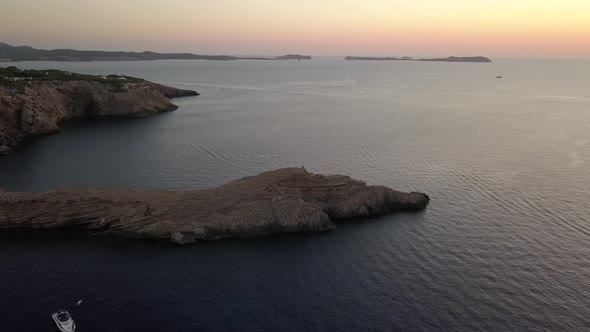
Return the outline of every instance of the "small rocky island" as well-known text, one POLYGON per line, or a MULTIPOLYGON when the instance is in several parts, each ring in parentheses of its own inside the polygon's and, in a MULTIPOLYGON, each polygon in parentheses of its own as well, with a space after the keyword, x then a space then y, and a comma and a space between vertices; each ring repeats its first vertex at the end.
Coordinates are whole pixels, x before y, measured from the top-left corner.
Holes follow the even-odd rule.
POLYGON ((369 186, 362 182, 343 175, 326 176, 311 173, 302 168, 286 168, 240 179, 216 188, 196 191, 141 191, 117 189, 72 188, 43 193, 23 192, 0 192, 0 229, 53 229, 64 228, 88 230, 100 234, 110 234, 132 238, 150 238, 165 239, 181 244, 230 238, 244 238, 284 232, 307 232, 326 231, 335 227, 335 222, 345 219, 380 215, 402 210, 423 210, 429 202, 429 197, 421 193, 404 193, 381 186, 369 186))
POLYGON ((55 70, 21 70, 15 67, 0 68, 0 155, 10 153, 24 137, 58 132, 62 123, 68 120, 80 118, 127 117, 138 117, 173 110, 177 108, 168 98, 199 95, 196 91, 178 89, 161 85, 133 77, 118 75, 99 76, 79 74, 55 70))

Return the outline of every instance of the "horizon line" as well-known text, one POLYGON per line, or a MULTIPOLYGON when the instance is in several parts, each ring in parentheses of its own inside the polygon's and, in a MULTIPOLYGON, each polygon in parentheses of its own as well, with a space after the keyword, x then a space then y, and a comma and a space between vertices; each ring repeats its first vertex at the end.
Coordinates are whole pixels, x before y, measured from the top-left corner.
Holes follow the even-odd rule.
POLYGON ((145 50, 100 49, 78 48, 65 47, 49 48, 39 48, 29 45, 19 45, 0 41, 0 44, 5 44, 14 47, 30 47, 34 49, 47 50, 66 50, 108 52, 123 52, 144 53, 148 52, 164 54, 188 54, 208 56, 224 56, 247 57, 258 57, 263 56, 274 57, 283 56, 288 54, 307 55, 314 57, 345 57, 349 56, 368 57, 419 57, 430 57, 467 56, 483 56, 495 59, 556 59, 589 60, 590 56, 586 57, 582 57, 573 55, 553 56, 549 57, 543 56, 504 55, 498 56, 491 56, 483 54, 472 54, 466 55, 437 53, 437 54, 422 55, 394 54, 390 53, 386 54, 364 54, 354 53, 346 54, 316 55, 306 52, 289 52, 270 54, 259 53, 261 54, 224 52, 216 53, 202 53, 194 51, 175 51, 145 50))

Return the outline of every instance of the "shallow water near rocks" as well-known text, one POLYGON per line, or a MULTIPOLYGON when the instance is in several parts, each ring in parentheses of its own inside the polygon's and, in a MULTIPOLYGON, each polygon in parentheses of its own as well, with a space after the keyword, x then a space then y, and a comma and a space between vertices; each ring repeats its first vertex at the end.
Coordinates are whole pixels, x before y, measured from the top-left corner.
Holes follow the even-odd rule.
POLYGON ((322 234, 293 234, 180 247, 160 241, 125 240, 67 232, 0 232, 0 330, 52 330, 51 312, 64 307, 71 311, 80 331, 301 330, 333 331, 388 330, 582 331, 590 329, 590 147, 590 61, 575 60, 531 60, 497 59, 493 64, 342 61, 324 57, 316 61, 286 62, 243 61, 233 62, 177 61, 69 63, 17 63, 25 68, 53 68, 93 74, 122 73, 201 92, 200 97, 177 99, 178 111, 140 119, 68 124, 62 133, 34 140, 12 155, 0 158, 0 187, 9 190, 47 190, 76 185, 191 190, 215 186, 237 178, 280 167, 301 166, 318 173, 340 173, 399 190, 428 192, 432 200, 425 212, 398 214, 342 224, 334 231, 322 234))

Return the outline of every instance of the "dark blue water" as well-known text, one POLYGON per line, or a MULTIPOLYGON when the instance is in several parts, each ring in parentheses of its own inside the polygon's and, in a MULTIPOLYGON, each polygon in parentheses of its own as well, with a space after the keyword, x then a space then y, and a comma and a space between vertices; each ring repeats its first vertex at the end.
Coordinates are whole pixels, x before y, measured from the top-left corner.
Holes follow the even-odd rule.
POLYGON ((158 189, 197 189, 218 185, 236 178, 279 167, 304 165, 310 170, 323 173, 342 173, 402 190, 419 190, 429 193, 433 201, 424 213, 395 215, 347 223, 327 234, 300 234, 181 247, 162 242, 124 240, 64 232, 9 232, 0 234, 0 330, 52 331, 51 311, 64 307, 70 309, 81 331, 306 330, 331 331, 390 330, 429 331, 590 331, 590 127, 590 62, 567 60, 500 60, 490 64, 348 62, 324 59, 310 62, 228 62, 168 61, 113 63, 22 63, 17 65, 38 68, 50 67, 90 73, 120 73, 138 76, 181 87, 198 89, 202 96, 176 100, 178 111, 142 119, 70 124, 62 133, 31 141, 14 154, 0 159, 0 187, 12 190, 46 190, 72 185, 158 189), (85 299, 81 307, 72 307, 78 299, 85 299))

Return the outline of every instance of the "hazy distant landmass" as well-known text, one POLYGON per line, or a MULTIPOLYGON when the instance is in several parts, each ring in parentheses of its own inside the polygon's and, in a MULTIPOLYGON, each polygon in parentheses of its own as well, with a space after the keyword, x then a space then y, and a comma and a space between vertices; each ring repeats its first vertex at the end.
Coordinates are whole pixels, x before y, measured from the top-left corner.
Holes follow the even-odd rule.
POLYGON ((480 56, 464 57, 460 57, 450 56, 452 57, 440 58, 430 58, 420 59, 417 61, 430 61, 449 62, 492 62, 492 60, 486 57, 480 56))
POLYGON ((38 49, 28 46, 14 46, 4 43, 0 43, 0 60, 5 62, 10 61, 131 61, 154 60, 214 60, 221 61, 244 60, 310 60, 312 56, 306 56, 293 54, 277 57, 242 57, 223 55, 201 55, 189 53, 160 53, 148 51, 142 52, 108 51, 85 51, 69 49, 56 49, 50 50, 38 49))
POLYGON ((421 210, 426 208, 430 200, 428 195, 417 192, 401 192, 382 186, 371 186, 363 182, 341 175, 324 176, 307 172, 304 168, 284 168, 240 179, 219 187, 197 191, 145 191, 116 189, 74 188, 42 193, 0 192, 0 209, 3 213, 0 223, 0 230, 15 229, 80 229, 132 238, 144 238, 165 239, 181 244, 232 238, 245 238, 280 233, 328 231, 334 228, 337 222, 348 219, 382 215, 398 211, 421 210))
POLYGON ((312 57, 308 55, 293 54, 289 54, 287 55, 278 57, 275 59, 282 60, 312 60, 312 57))
POLYGON ((458 57, 454 56, 443 58, 424 58, 402 57, 367 57, 347 56, 344 60, 358 60, 381 61, 394 61, 398 60, 411 61, 426 61, 449 62, 492 62, 492 60, 486 57, 481 56, 463 57, 458 57))

